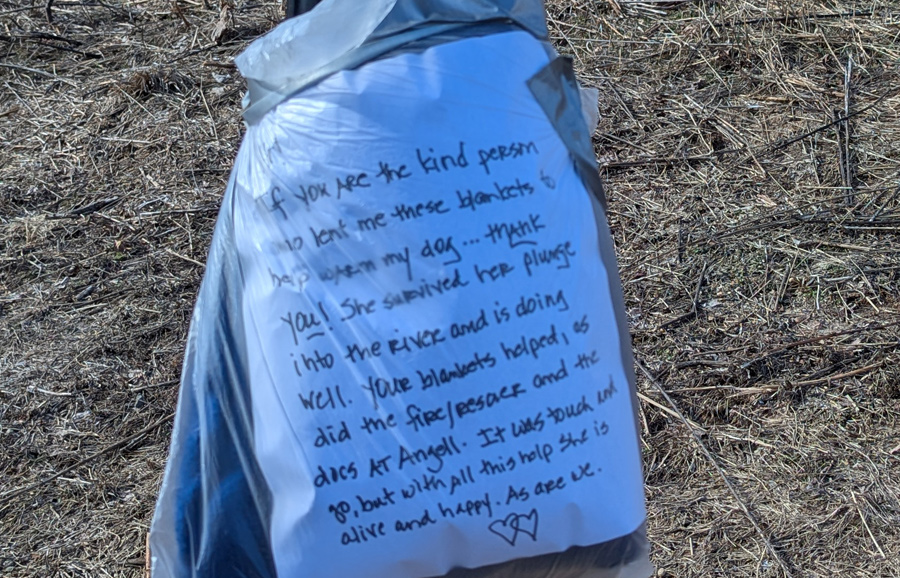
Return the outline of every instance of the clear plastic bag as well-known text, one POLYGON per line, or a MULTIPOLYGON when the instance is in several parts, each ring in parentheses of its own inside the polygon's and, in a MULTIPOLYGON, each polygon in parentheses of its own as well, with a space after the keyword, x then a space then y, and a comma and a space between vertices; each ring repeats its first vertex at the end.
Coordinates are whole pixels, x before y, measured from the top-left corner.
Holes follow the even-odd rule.
POLYGON ((397 0, 372 8, 351 32, 360 37, 338 40, 304 66, 290 64, 312 22, 350 16, 356 6, 347 0, 327 0, 309 14, 288 21, 250 48, 238 64, 251 81, 248 128, 226 192, 190 332, 171 455, 150 534, 153 577, 238 577, 503 578, 644 578, 650 575, 630 346, 620 288, 582 102, 569 65, 555 56, 545 39, 540 2, 435 2, 397 0))

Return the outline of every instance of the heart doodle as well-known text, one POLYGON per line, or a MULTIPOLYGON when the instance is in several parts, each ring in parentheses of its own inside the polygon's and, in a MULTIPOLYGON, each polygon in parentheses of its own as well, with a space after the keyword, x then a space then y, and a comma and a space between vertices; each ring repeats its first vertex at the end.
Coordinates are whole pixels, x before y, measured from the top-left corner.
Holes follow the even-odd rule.
POLYGON ((494 520, 488 527, 489 531, 502 538, 512 546, 515 546, 520 532, 530 537, 533 541, 537 541, 538 517, 537 509, 533 509, 527 514, 520 514, 512 513, 502 520, 494 520))
POLYGON ((505 519, 492 522, 488 527, 489 531, 501 537, 512 546, 515 546, 518 531, 512 524, 513 520, 517 518, 518 514, 510 514, 505 519))

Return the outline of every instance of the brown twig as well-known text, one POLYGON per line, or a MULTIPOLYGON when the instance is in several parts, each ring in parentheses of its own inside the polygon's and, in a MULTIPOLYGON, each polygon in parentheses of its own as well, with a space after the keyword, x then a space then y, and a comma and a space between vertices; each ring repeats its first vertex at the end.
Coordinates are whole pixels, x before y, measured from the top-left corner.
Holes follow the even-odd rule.
POLYGON ((12 36, 0 34, 0 40, 7 42, 13 42, 19 40, 58 50, 69 52, 81 55, 87 58, 102 58, 102 54, 83 51, 72 47, 80 45, 81 43, 56 35, 45 33, 36 33, 26 36, 12 36), (71 46, 63 46, 52 41, 64 42, 71 46))
POLYGON ((178 16, 182 21, 186 27, 191 27, 191 24, 186 17, 178 3, 178 0, 171 0, 172 8, 172 12, 178 16))
POLYGON ((151 389, 166 387, 179 384, 181 379, 174 379, 163 382, 132 388, 129 389, 130 392, 135 393, 151 389))
POLYGON ((787 578, 791 577, 792 573, 787 563, 783 558, 748 507, 711 452, 706 446, 691 426, 689 421, 662 385, 644 365, 641 361, 636 359, 635 364, 660 393, 687 428, 692 438, 710 463, 716 470, 740 508, 764 543, 766 548, 778 563, 787 578))
POLYGON ((743 364, 741 369, 745 369, 751 365, 772 356, 794 348, 835 338, 845 336, 866 332, 880 330, 893 327, 900 325, 900 320, 889 323, 830 333, 825 335, 792 342, 771 349, 743 364))
POLYGON ((688 320, 698 318, 702 306, 700 305, 699 298, 708 264, 707 262, 704 262, 696 284, 692 299, 692 304, 690 310, 686 313, 661 325, 661 329, 666 329, 688 320))
POLYGON ((151 578, 151 569, 152 571, 151 562, 150 537, 148 532, 146 539, 145 561, 145 565, 144 574, 145 578, 151 578))
POLYGON ((42 489, 51 482, 100 457, 130 444, 142 436, 152 431, 173 418, 176 414, 173 412, 154 422, 148 426, 129 436, 102 449, 72 465, 44 479, 24 487, 0 495, 0 508, 2 508, 14 498, 29 492, 42 489))
POLYGON ((768 154, 774 153, 791 145, 848 120, 876 107, 884 100, 900 92, 900 89, 893 88, 885 92, 870 104, 864 107, 846 115, 840 116, 832 121, 816 128, 772 145, 766 152, 768 154))
POLYGON ((659 157, 647 159, 639 159, 631 161, 620 161, 601 163, 599 168, 609 170, 613 169, 630 168, 658 165, 671 165, 718 161, 721 157, 738 153, 750 153, 754 161, 758 163, 758 159, 784 149, 791 145, 842 123, 846 123, 848 120, 876 107, 885 99, 900 92, 897 88, 884 93, 874 102, 862 108, 844 115, 839 115, 832 121, 818 127, 795 136, 772 144, 759 147, 754 150, 743 147, 721 150, 711 154, 680 157, 659 157))
POLYGON ((816 385, 822 383, 826 383, 859 375, 869 372, 882 366, 884 364, 880 362, 879 363, 873 364, 850 371, 821 378, 816 379, 793 382, 792 385, 799 386, 803 386, 816 385))
MULTIPOLYGON (((843 186, 845 191, 844 201, 847 206, 854 206, 854 174, 851 163, 850 136, 850 126, 849 121, 850 107, 851 79, 853 63, 852 57, 848 57, 844 78, 844 101, 843 120, 837 125, 838 135, 839 168, 843 186)), ((837 112, 834 117, 840 117, 837 112)))
POLYGON ((858 501, 855 492, 850 492, 861 521, 866 531, 879 553, 882 559, 888 559, 884 551, 872 532, 858 501))
POLYGON ((771 307, 771 311, 777 311, 783 299, 792 273, 798 257, 795 253, 791 262, 785 270, 778 292, 776 294, 775 299, 771 307))
POLYGON ((722 22, 723 26, 729 27, 759 24, 780 23, 784 24, 802 20, 803 21, 810 21, 832 19, 863 17, 871 17, 874 13, 874 9, 868 10, 858 10, 847 12, 838 13, 808 14, 792 16, 774 17, 765 17, 732 22, 722 22))
POLYGON ((45 77, 77 87, 76 83, 70 80, 48 72, 41 70, 23 66, 0 62, 0 67, 36 74, 45 77))

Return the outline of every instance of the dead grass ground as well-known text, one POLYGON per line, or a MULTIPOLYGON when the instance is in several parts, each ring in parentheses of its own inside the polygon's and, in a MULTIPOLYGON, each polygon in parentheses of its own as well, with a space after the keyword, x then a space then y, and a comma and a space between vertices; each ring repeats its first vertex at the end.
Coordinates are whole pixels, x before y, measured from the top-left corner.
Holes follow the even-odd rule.
MULTIPOLYGON (((594 140, 610 196, 610 210, 639 366, 651 539, 661 576, 900 576, 900 67, 900 2, 832 2, 553 0, 548 5, 552 35, 562 52, 571 54, 585 83, 600 89, 603 119, 594 140)), ((0 443, 0 577, 134 577, 142 574, 145 536, 165 460, 185 334, 222 190, 239 140, 241 82, 230 63, 233 56, 282 17, 274 2, 244 2, 233 8, 191 0, 57 0, 48 15, 42 3, 0 0, 0 443)))

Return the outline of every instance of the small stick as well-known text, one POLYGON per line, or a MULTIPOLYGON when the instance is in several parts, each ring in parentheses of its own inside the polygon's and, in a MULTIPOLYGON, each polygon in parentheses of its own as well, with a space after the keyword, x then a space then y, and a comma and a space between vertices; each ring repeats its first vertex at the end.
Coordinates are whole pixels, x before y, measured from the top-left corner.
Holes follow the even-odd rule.
MULTIPOLYGON (((639 392, 636 394, 641 400, 653 406, 674 418, 679 419, 681 418, 678 413, 647 396, 639 392)), ((705 429, 695 422, 688 420, 688 425, 693 429, 706 433, 705 429)))
POLYGON ((191 25, 182 11, 178 4, 178 0, 172 0, 172 6, 173 8, 172 12, 179 16, 182 21, 189 29, 191 25))
POLYGON ((771 356, 793 348, 818 342, 838 337, 850 335, 863 332, 880 330, 900 325, 900 321, 894 321, 894 322, 872 326, 830 333, 820 336, 792 342, 771 349, 742 365, 741 368, 745 369, 754 363, 761 361, 771 356))
POLYGON ((869 526, 866 521, 865 517, 857 500, 855 492, 851 491, 851 495, 858 512, 863 525, 869 536, 883 559, 887 558, 885 554, 880 545, 873 534, 869 526))
POLYGON ((150 425, 135 433, 94 453, 74 464, 44 479, 24 487, 0 495, 0 509, 14 498, 26 493, 39 489, 42 491, 52 481, 104 455, 126 446, 172 419, 176 414, 173 412, 154 422, 150 425))
POLYGON ((866 373, 881 366, 881 362, 870 365, 846 372, 812 380, 798 381, 793 383, 792 385, 799 386, 804 386, 813 385, 821 383, 826 383, 866 373))
POLYGON ((898 187, 887 201, 881 205, 877 211, 869 218, 869 222, 872 222, 879 217, 889 204, 893 202, 896 197, 900 194, 900 187, 898 187))
POLYGON ((235 70, 236 66, 233 61, 229 62, 221 62, 206 60, 201 63, 202 66, 223 68, 226 69, 235 70))
POLYGON ((171 380, 159 383, 151 384, 134 388, 130 388, 129 392, 135 393, 151 389, 170 386, 175 385, 180 383, 180 378, 171 380))
POLYGON ((8 42, 13 42, 18 39, 58 50, 70 52, 82 55, 86 57, 95 59, 102 58, 102 55, 98 53, 86 52, 70 46, 65 46, 51 42, 54 40, 68 43, 70 45, 80 45, 81 43, 74 41, 52 34, 34 34, 30 36, 9 36, 0 34, 0 40, 8 42))
POLYGON ((170 254, 202 268, 206 268, 204 264, 196 260, 186 256, 180 254, 175 252, 170 249, 166 248, 164 251, 170 254))
POLYGON ((840 117, 828 123, 789 139, 775 145, 769 150, 765 151, 765 154, 771 154, 777 151, 785 148, 801 140, 803 140, 817 133, 825 130, 837 124, 859 115, 879 105, 886 99, 898 93, 897 89, 892 89, 882 94, 876 101, 844 117, 840 117))
POLYGON ((144 572, 145 578, 152 578, 151 569, 151 563, 150 540, 149 531, 146 540, 145 566, 145 570, 144 572))
POLYGON ((679 157, 661 157, 633 160, 635 161, 624 161, 604 163, 600 165, 600 169, 614 169, 638 167, 653 165, 669 165, 686 164, 698 162, 719 161, 723 155, 745 152, 745 149, 727 149, 718 151, 712 154, 706 155, 679 157))
POLYGON ((785 271, 783 279, 775 298, 772 308, 772 312, 777 311, 786 291, 789 280, 792 273, 799 254, 795 254, 790 264, 785 271))
POLYGON ((701 306, 699 302, 699 298, 707 268, 708 263, 704 262, 703 266, 698 279, 692 299, 692 305, 690 310, 686 313, 659 326, 663 329, 679 324, 690 319, 698 319, 701 306))
POLYGON ((892 89, 882 94, 876 101, 860 109, 847 114, 839 116, 833 120, 816 128, 777 143, 767 145, 757 148, 756 152, 747 148, 728 149, 705 155, 681 157, 662 157, 629 161, 621 161, 600 164, 600 168, 608 170, 656 165, 667 165, 686 164, 700 162, 719 161, 724 156, 739 153, 759 154, 753 159, 758 163, 758 158, 768 156, 793 144, 862 114, 878 106, 886 99, 898 93, 898 89, 892 89))
POLYGON ((764 543, 767 549, 782 569, 786 577, 791 578, 792 574, 787 564, 760 526, 755 517, 750 511, 712 454, 691 426, 688 420, 680 410, 675 402, 653 375, 639 360, 635 359, 636 366, 645 374, 648 379, 662 394, 671 407, 678 415, 681 420, 689 429, 693 439, 709 461, 715 468, 723 481, 745 515, 764 543))
POLYGON ((68 84, 71 86, 78 88, 77 84, 70 80, 48 72, 41 70, 23 66, 16 65, 0 62, 0 67, 3 67, 15 70, 36 74, 61 82, 68 84))
POLYGON ((208 114, 210 121, 214 138, 219 142, 219 138, 216 127, 215 118, 212 113, 204 94, 202 83, 202 80, 199 92, 205 108, 208 114))
POLYGON ((691 313, 697 315, 700 307, 699 303, 699 299, 704 279, 707 269, 708 263, 704 261, 702 269, 699 276, 693 298, 691 313))
POLYGON ((858 10, 850 12, 838 13, 811 14, 805 15, 778 17, 766 17, 746 20, 733 22, 725 22, 723 26, 738 26, 754 24, 779 23, 785 24, 799 20, 815 20, 860 17, 870 17, 874 15, 874 9, 867 10, 858 10))
POLYGON ((845 69, 844 82, 844 109, 843 120, 839 126, 839 150, 840 172, 845 190, 845 204, 851 207, 854 203, 854 197, 853 176, 851 164, 849 112, 850 112, 850 86, 853 62, 852 56, 848 56, 847 65, 845 69))

